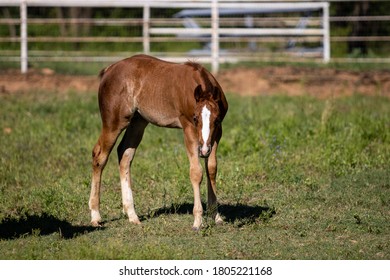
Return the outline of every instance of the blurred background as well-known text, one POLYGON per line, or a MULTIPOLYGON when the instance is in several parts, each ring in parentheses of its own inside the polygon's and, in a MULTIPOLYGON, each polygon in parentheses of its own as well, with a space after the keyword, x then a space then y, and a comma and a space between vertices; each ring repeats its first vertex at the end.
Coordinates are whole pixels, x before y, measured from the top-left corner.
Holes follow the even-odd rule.
POLYGON ((111 1, 97 0, 75 1, 39 1, 35 0, 17 1, 8 1, 0 0, 0 69, 20 68, 24 60, 27 68, 49 68, 57 71, 93 74, 104 65, 137 53, 146 53, 171 60, 184 61, 192 58, 205 63, 214 63, 213 71, 217 73, 220 63, 257 62, 290 62, 375 63, 387 66, 390 62, 390 1, 216 1, 111 1), (219 12, 213 15, 213 8, 219 12))

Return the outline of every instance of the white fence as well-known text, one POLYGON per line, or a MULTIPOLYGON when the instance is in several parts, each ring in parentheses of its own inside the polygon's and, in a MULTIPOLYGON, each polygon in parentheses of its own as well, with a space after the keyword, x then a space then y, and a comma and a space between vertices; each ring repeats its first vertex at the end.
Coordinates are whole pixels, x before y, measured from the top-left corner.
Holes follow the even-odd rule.
MULTIPOLYGON (((293 42, 300 41, 317 42, 316 52, 310 52, 302 51, 296 55, 317 55, 323 62, 328 62, 330 58, 329 21, 329 4, 325 2, 268 3, 263 1, 164 1, 103 0, 63 0, 59 1, 39 0, 16 0, 12 1, 0 0, 0 7, 20 6, 20 19, 4 19, 1 23, 20 24, 20 37, 0 38, 0 42, 20 42, 20 56, 10 55, 0 56, 0 60, 9 60, 20 61, 22 73, 26 72, 30 61, 113 61, 117 57, 107 56, 74 56, 70 53, 63 53, 58 56, 40 55, 37 50, 30 52, 35 55, 29 55, 29 42, 44 42, 48 43, 59 42, 137 42, 142 41, 143 53, 151 54, 172 60, 181 61, 194 57, 199 61, 212 64, 212 72, 217 72, 221 62, 232 62, 256 59, 256 52, 248 52, 242 49, 234 51, 219 48, 225 42, 245 41, 252 45, 258 42, 293 42), (29 25, 51 23, 55 22, 62 23, 57 19, 46 19, 28 18, 27 10, 31 7, 87 7, 126 8, 143 8, 142 19, 128 19, 127 23, 135 22, 142 26, 142 38, 118 37, 76 37, 32 36, 28 34, 29 25), (191 40, 202 42, 209 47, 202 50, 179 53, 162 53, 151 51, 151 43, 167 41, 180 42, 191 40), (253 25, 253 18, 249 15, 254 12, 261 13, 294 14, 296 25, 285 27, 285 24, 270 27, 253 25), (190 16, 156 19, 151 16, 151 9, 178 8, 188 12, 190 16), (305 19, 297 19, 296 14, 314 10, 318 15, 314 25, 301 24, 305 19), (239 19, 246 23, 242 27, 222 26, 229 23, 230 18, 224 18, 225 14, 229 15, 242 14, 247 15, 239 19), (186 22, 194 20, 194 15, 197 20, 203 21, 203 25, 193 26, 186 26, 186 22)), ((91 21, 95 24, 99 24, 99 19, 74 18, 69 20, 74 24, 91 21)), ((111 24, 106 20, 100 19, 100 24, 111 24)))

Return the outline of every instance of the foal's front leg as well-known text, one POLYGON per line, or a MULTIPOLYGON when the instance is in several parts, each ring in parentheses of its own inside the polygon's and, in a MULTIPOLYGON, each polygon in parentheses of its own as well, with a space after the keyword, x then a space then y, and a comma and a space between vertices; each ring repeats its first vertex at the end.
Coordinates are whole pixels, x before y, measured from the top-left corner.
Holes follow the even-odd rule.
POLYGON ((193 207, 194 223, 192 229, 196 231, 200 228, 202 224, 202 220, 203 208, 201 202, 200 186, 202 181, 202 168, 199 161, 199 159, 196 155, 196 157, 190 157, 190 177, 193 188, 194 198, 194 209, 193 207))
POLYGON ((217 224, 222 223, 223 221, 219 213, 218 214, 218 209, 216 191, 216 186, 217 164, 217 159, 216 155, 217 147, 217 142, 215 142, 212 149, 211 153, 209 157, 205 159, 205 164, 207 177, 208 195, 208 202, 207 209, 210 214, 214 219, 217 224))
POLYGON ((193 127, 189 126, 184 129, 184 136, 187 153, 189 159, 190 165, 190 179, 192 184, 194 195, 194 209, 193 207, 194 223, 192 229, 198 231, 202 224, 202 220, 203 208, 201 202, 200 187, 202 180, 202 168, 199 160, 198 153, 198 144, 196 136, 196 132, 195 132, 193 127))

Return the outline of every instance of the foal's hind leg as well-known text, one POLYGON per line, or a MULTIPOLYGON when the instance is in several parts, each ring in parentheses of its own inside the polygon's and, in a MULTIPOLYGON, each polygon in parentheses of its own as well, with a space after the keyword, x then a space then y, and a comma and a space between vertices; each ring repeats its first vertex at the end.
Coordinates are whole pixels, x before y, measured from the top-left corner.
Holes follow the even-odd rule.
POLYGON ((99 138, 93 150, 92 155, 93 161, 92 163, 93 167, 91 189, 90 197, 89 202, 89 207, 91 211, 91 222, 93 226, 99 226, 101 219, 99 210, 100 200, 100 196, 101 178, 103 170, 107 162, 107 160, 112 149, 121 130, 117 130, 109 131, 107 129, 103 129, 99 138))
POLYGON ((134 208, 134 202, 131 187, 131 172, 130 168, 137 148, 141 141, 146 127, 148 122, 142 118, 138 113, 132 119, 124 135, 122 140, 117 149, 118 155, 120 174, 123 208, 123 212, 127 214, 130 222, 136 224, 140 224, 140 222, 134 208))

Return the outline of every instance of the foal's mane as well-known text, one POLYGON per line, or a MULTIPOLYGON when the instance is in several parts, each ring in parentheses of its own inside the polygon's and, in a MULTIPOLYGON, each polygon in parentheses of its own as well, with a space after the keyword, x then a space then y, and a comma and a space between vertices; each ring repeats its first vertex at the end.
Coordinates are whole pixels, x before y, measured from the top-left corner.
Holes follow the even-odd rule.
POLYGON ((201 65, 197 63, 192 61, 189 61, 184 64, 187 65, 193 68, 194 70, 199 72, 203 83, 202 87, 204 87, 205 92, 207 92, 212 93, 214 87, 205 68, 201 65))

